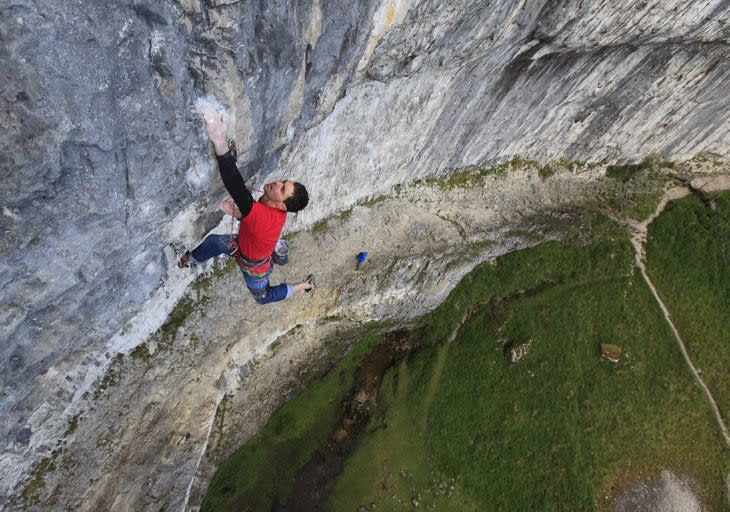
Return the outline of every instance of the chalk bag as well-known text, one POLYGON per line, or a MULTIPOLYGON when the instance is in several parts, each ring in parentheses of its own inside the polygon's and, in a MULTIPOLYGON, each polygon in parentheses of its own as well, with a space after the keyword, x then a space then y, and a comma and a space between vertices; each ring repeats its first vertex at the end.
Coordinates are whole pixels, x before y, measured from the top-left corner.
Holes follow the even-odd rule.
POLYGON ((279 265, 283 265, 287 264, 288 260, 289 250, 289 244, 285 240, 279 239, 277 243, 274 251, 272 255, 272 259, 275 264, 279 265))

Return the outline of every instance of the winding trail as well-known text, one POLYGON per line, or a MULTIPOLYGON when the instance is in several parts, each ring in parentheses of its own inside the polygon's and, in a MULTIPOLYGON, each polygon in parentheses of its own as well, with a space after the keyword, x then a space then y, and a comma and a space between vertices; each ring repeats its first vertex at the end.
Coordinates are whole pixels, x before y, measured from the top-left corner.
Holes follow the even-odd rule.
MULTIPOLYGON (((646 251, 645 247, 648 231, 648 226, 659 216, 670 201, 689 195, 691 191, 689 187, 676 187, 667 191, 662 198, 654 213, 644 221, 638 222, 625 218, 620 220, 630 226, 634 231, 631 241, 635 251, 635 259, 643 277, 656 300, 667 322, 670 327, 681 350, 685 360, 696 381, 704 392, 713 410, 718 424, 728 446, 730 446, 730 431, 724 421, 719 408, 711 391, 700 376, 699 372, 692 361, 683 339, 674 324, 669 311, 663 302, 648 274, 646 266, 646 251)), ((707 181, 697 188, 702 188, 706 190, 718 190, 728 188, 727 177, 718 177, 723 179, 707 181)))

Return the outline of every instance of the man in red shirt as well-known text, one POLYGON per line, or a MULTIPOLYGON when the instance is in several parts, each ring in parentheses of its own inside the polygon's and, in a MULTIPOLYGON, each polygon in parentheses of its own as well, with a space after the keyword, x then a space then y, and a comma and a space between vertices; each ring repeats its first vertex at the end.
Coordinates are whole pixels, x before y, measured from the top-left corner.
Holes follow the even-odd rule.
POLYGON ((286 246, 286 242, 279 243, 279 237, 285 223, 287 212, 296 212, 307 206, 309 200, 307 190, 302 184, 288 180, 276 181, 265 185, 263 195, 256 202, 246 187, 235 163, 236 159, 228 146, 225 119, 213 109, 209 108, 203 111, 207 132, 216 152, 221 178, 232 199, 224 203, 222 209, 240 220, 238 237, 232 239, 227 235, 210 235, 193 250, 185 253, 178 262, 179 267, 188 267, 192 263, 198 263, 223 254, 235 257, 242 271, 246 284, 258 304, 264 304, 284 300, 301 291, 310 291, 314 285, 314 276, 310 274, 305 281, 293 284, 284 283, 274 286, 270 286, 269 279, 274 263, 283 264, 287 261, 275 252, 277 247, 286 246))

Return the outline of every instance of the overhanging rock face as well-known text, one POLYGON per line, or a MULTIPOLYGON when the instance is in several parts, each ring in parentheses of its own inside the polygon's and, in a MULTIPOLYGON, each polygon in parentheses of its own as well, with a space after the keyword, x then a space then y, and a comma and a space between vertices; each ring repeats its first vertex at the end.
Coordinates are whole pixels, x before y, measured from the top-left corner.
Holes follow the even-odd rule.
MULTIPOLYGON (((221 220, 213 211, 222 194, 195 102, 209 94, 225 105, 239 149, 242 172, 256 182, 282 175, 305 182, 312 192, 312 205, 288 225, 300 230, 363 199, 390 192, 395 185, 458 168, 502 162, 516 156, 536 160, 639 160, 652 153, 678 159, 704 151, 728 157, 730 145, 730 7, 725 1, 666 1, 647 3, 564 0, 505 1, 257 2, 179 0, 171 2, 138 1, 109 4, 86 1, 62 2, 17 0, 0 6, 0 85, 4 131, 0 134, 1 202, 0 283, 3 305, 0 315, 0 414, 4 418, 0 432, 0 505, 13 507, 39 461, 55 449, 74 418, 89 408, 100 379, 117 353, 127 353, 159 325, 192 278, 169 272, 168 243, 191 244, 221 220)), ((194 467, 183 470, 166 491, 127 503, 182 503, 194 467)), ((79 424, 79 431, 94 431, 93 419, 79 424)))

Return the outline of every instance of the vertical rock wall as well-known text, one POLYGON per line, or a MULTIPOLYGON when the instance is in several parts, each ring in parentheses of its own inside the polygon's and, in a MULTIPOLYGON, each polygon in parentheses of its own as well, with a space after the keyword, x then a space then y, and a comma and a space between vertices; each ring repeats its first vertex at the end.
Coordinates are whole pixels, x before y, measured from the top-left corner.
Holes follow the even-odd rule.
MULTIPOLYGON (((303 174, 334 186, 315 189, 315 203, 342 210, 365 190, 374 197, 398 183, 421 176, 444 173, 450 169, 501 162, 516 157, 546 161, 561 159, 585 161, 638 161, 651 154, 680 159, 704 151, 727 155, 730 139, 728 132, 730 63, 728 53, 730 7, 725 3, 669 2, 524 2, 421 2, 411 8, 401 24, 391 27, 344 97, 321 125, 307 132, 294 153, 284 159, 281 167, 297 176, 303 174)), ((307 221, 320 212, 306 212, 307 221)))
POLYGON ((4 131, 0 138, 2 229, 0 271, 3 305, 0 320, 1 443, 0 454, 0 505, 40 456, 49 454, 76 410, 118 352, 128 351, 161 323, 191 277, 167 276, 172 256, 163 250, 169 242, 191 243, 221 220, 213 211, 223 192, 194 103, 209 94, 225 105, 241 151, 245 176, 274 170, 281 149, 317 115, 319 92, 331 75, 352 73, 352 60, 362 52, 370 22, 369 3, 321 5, 317 2, 203 2, 195 0, 176 2, 11 1, 0 6, 1 95, 4 131), (133 325, 127 323, 145 309, 156 313, 133 325))
POLYGON ((32 467, 53 450, 79 408, 90 402, 102 374, 118 352, 127 352, 161 323, 192 277, 169 272, 169 243, 190 244, 221 219, 213 210, 222 193, 194 102, 212 94, 228 109, 244 175, 259 182, 272 173, 305 181, 312 192, 312 206, 290 222, 290 229, 301 229, 366 197, 388 192, 396 184, 457 168, 500 162, 516 156, 541 160, 638 160, 653 152, 675 159, 705 151, 727 156, 730 151, 730 8, 726 1, 659 0, 639 3, 590 0, 460 1, 373 0, 356 2, 203 0, 90 2, 83 0, 12 0, 0 6, 0 98, 4 129, 0 139, 0 229, 0 289, 3 293, 0 314, 0 474, 0 507, 27 484, 32 467))

